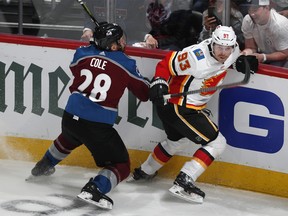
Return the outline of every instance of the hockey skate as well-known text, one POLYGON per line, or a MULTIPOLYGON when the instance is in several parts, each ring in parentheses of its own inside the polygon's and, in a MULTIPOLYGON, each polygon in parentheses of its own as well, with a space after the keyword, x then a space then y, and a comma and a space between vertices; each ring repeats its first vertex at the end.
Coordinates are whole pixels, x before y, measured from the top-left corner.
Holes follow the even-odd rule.
POLYGON ((157 174, 157 172, 153 173, 155 174, 150 175, 145 173, 141 168, 140 166, 139 168, 135 168, 133 173, 127 178, 126 182, 130 183, 131 182, 142 180, 148 181, 153 179, 157 174))
POLYGON ((172 194, 173 195, 181 199, 185 200, 189 202, 203 203, 203 200, 205 196, 205 193, 193 184, 195 184, 195 183, 193 179, 189 176, 183 172, 180 172, 178 176, 176 178, 174 182, 174 184, 169 190, 172 194))
POLYGON ((92 181, 93 179, 91 178, 87 184, 82 188, 81 193, 76 196, 84 201, 97 206, 103 209, 110 209, 111 211, 113 204, 113 200, 104 194, 101 193, 97 187, 92 181))
POLYGON ((41 175, 49 176, 55 173, 55 168, 52 164, 50 160, 45 156, 40 160, 40 161, 36 163, 35 167, 31 170, 31 174, 34 176, 43 176, 41 175))
POLYGON ((31 170, 31 174, 28 178, 24 179, 27 181, 31 181, 35 180, 41 176, 49 176, 55 173, 55 168, 52 164, 50 160, 45 156, 40 160, 40 161, 36 163, 35 167, 31 170))

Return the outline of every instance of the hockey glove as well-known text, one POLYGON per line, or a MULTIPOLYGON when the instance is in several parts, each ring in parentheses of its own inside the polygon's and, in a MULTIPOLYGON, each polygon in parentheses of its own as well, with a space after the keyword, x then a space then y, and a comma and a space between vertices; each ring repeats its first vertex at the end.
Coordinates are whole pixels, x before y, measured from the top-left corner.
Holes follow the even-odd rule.
POLYGON ((255 73, 259 70, 258 69, 259 64, 257 59, 256 56, 250 55, 244 56, 246 55, 240 55, 237 59, 235 63, 235 65, 234 69, 238 70, 237 71, 245 74, 245 64, 244 59, 246 59, 249 65, 250 69, 250 73, 254 74, 255 73))
POLYGON ((168 86, 167 82, 163 78, 157 77, 158 78, 153 78, 150 85, 149 96, 149 97, 152 102, 153 103, 158 106, 162 105, 163 107, 164 103, 164 100, 163 95, 168 94, 168 86))

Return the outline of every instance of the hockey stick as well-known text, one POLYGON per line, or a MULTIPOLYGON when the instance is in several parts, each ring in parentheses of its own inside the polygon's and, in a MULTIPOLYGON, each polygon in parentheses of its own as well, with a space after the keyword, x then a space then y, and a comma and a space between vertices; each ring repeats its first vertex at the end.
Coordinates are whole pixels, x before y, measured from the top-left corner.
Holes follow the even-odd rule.
POLYGON ((247 59, 244 59, 245 70, 245 74, 244 79, 238 82, 230 83, 217 86, 200 88, 200 89, 184 92, 172 94, 163 95, 164 101, 166 101, 171 98, 173 97, 177 97, 186 96, 191 94, 195 94, 197 93, 214 91, 226 88, 237 87, 235 86, 243 85, 248 83, 250 79, 250 67, 248 62, 247 59))
POLYGON ((80 5, 81 3, 81 5, 87 14, 88 14, 92 21, 96 26, 97 27, 99 27, 100 26, 98 22, 93 15, 89 9, 86 5, 82 0, 77 0, 80 5))

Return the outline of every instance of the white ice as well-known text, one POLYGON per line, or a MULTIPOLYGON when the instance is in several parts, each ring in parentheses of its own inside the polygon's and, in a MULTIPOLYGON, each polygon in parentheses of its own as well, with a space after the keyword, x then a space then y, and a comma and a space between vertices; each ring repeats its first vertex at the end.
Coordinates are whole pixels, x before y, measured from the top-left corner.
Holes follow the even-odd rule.
POLYGON ((87 204, 76 198, 82 188, 91 177, 95 176, 97 170, 78 167, 64 166, 57 166, 56 172, 53 176, 39 179, 33 182, 25 181, 35 163, 11 160, 0 160, 0 216, 40 216, 44 215, 59 216, 91 216, 93 215, 102 216, 180 216, 191 215, 200 216, 284 216, 288 215, 288 199, 259 193, 228 188, 207 184, 197 183, 200 188, 206 192, 206 197, 203 204, 192 204, 171 196, 168 191, 172 183, 172 179, 163 179, 156 177, 154 181, 143 184, 122 182, 113 191, 108 194, 114 201, 114 205, 112 210, 102 210, 92 205, 87 204))

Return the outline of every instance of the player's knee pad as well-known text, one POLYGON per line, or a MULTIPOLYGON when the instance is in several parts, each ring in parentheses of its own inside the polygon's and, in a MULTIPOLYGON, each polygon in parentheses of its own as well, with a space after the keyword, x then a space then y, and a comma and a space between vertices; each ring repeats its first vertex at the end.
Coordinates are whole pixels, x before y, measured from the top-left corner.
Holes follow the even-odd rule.
POLYGON ((215 140, 211 141, 206 145, 202 147, 206 150, 215 158, 222 154, 225 149, 226 145, 227 145, 225 137, 219 132, 218 135, 215 140))
POLYGON ((187 138, 183 138, 177 141, 172 141, 168 139, 165 141, 161 142, 161 145, 166 152, 172 156, 177 152, 178 152, 186 147, 187 143, 189 143, 189 142, 187 138))

